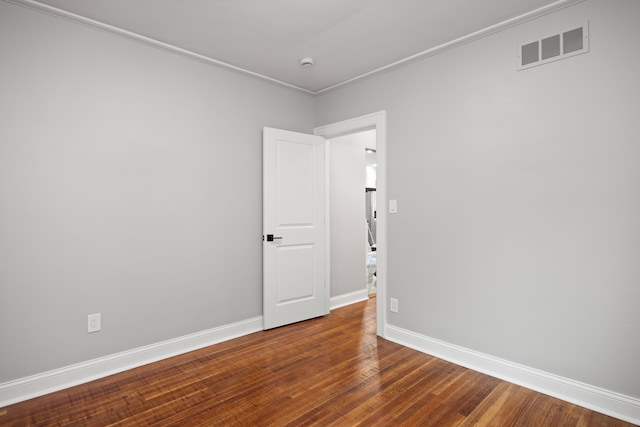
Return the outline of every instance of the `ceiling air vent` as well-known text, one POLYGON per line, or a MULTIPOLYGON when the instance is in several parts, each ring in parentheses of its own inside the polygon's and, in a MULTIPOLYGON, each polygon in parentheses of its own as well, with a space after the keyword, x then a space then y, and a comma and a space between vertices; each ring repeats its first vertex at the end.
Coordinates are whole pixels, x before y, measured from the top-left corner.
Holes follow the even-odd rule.
POLYGON ((518 68, 521 70, 584 53, 589 52, 588 35, 588 23, 582 26, 575 28, 534 41, 521 44, 518 49, 518 68))

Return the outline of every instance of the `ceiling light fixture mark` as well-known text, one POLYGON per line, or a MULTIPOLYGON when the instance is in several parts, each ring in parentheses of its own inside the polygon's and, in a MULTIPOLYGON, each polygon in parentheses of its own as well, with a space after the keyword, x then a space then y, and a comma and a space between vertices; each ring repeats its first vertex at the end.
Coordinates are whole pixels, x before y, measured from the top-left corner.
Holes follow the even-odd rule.
POLYGON ((309 68, 313 66, 314 65, 314 61, 313 58, 307 57, 306 58, 302 58, 300 61, 300 66, 304 68, 309 68))

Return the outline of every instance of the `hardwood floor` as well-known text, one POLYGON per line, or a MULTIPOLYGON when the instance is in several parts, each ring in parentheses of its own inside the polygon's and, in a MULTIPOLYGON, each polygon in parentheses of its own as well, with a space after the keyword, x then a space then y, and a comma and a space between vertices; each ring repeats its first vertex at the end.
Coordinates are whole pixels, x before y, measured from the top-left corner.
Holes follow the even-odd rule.
POLYGON ((111 425, 134 426, 201 426, 228 425, 249 426, 362 425, 455 426, 631 426, 621 421, 435 358, 379 338, 375 334, 375 298, 336 310, 328 316, 265 332, 260 332, 82 385, 0 409, 0 426, 104 426, 111 425))

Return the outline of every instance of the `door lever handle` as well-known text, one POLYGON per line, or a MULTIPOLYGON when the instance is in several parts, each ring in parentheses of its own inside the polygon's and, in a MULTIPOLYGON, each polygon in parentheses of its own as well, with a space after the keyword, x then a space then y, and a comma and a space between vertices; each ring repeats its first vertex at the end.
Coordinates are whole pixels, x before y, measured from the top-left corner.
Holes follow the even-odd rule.
POLYGON ((280 240, 284 238, 282 237, 275 236, 272 234, 267 234, 267 239, 265 239, 269 242, 271 242, 275 240, 280 240))

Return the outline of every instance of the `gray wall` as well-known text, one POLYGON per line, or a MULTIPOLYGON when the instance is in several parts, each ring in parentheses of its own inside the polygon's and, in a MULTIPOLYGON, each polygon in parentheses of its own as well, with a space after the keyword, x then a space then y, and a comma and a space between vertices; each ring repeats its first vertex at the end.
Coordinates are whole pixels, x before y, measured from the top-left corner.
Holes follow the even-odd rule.
POLYGON ((407 66, 318 96, 317 125, 322 125, 385 109, 388 115, 388 198, 398 200, 399 214, 388 216, 388 296, 399 299, 400 313, 387 313, 389 323, 434 338, 638 398, 640 394, 640 339, 640 166, 640 90, 639 79, 640 2, 636 0, 590 0, 407 66), (576 27, 589 20, 592 52, 525 71, 516 71, 516 44, 576 27))
POLYGON ((261 243, 262 195, 261 180, 262 126, 270 126, 311 133, 314 123, 314 100, 311 96, 133 42, 123 38, 0 1, 0 382, 262 315, 261 243), (102 332, 87 335, 87 314, 102 313, 102 332))

